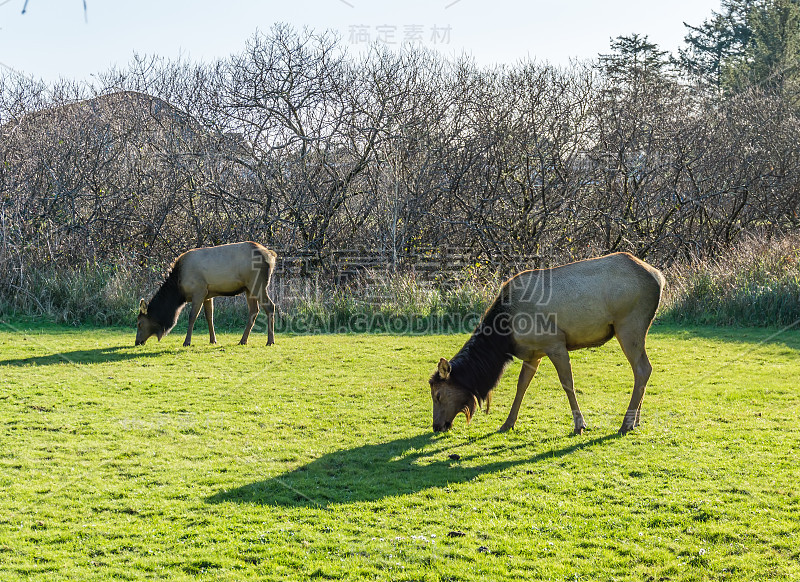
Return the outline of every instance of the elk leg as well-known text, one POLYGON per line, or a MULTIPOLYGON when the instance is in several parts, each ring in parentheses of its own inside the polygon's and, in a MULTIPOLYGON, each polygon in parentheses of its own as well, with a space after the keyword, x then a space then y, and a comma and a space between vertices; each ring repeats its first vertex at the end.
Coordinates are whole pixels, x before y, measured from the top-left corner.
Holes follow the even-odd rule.
POLYGON ((259 311, 259 303, 257 298, 247 293, 246 298, 249 312, 248 319, 243 335, 239 343, 241 345, 246 345, 251 331, 259 311))
POLYGON ((267 315, 268 323, 268 338, 267 345, 274 345, 274 325, 275 305, 271 298, 265 292, 266 300, 263 305, 265 311, 267 315))
POLYGON ((646 332, 618 328, 616 335, 622 349, 632 368, 634 376, 634 386, 630 402, 618 434, 625 434, 639 425, 642 403, 646 389, 646 385, 652 372, 652 367, 646 353, 644 345, 646 332))
POLYGON ((210 338, 210 344, 217 344, 213 320, 213 313, 214 309, 213 302, 213 297, 205 300, 203 304, 204 308, 204 312, 205 316, 208 326, 210 338))
POLYGON ((241 343, 245 343, 259 309, 259 305, 264 308, 267 315, 268 346, 274 344, 274 321, 275 305, 267 291, 270 281, 272 267, 261 253, 254 253, 253 268, 253 280, 248 292, 248 305, 250 308, 251 320, 241 343), (255 305, 251 304, 251 300, 256 301, 255 305))
POLYGON ((508 416, 505 422, 498 430, 498 432, 505 432, 514 428, 522 401, 529 385, 537 370, 541 360, 541 356, 528 361, 524 361, 520 373, 517 385, 517 389, 515 398, 508 416))
POLYGON ((553 363, 558 374, 562 386, 566 393, 572 413, 574 422, 574 434, 579 435, 587 428, 576 398, 570 360, 566 347, 562 346, 555 350, 547 353, 548 356, 553 363))
POLYGON ((193 329, 195 322, 200 310, 204 303, 205 299, 205 294, 201 295, 196 295, 192 297, 192 305, 189 316, 188 327, 187 334, 183 346, 186 347, 190 346, 193 329))

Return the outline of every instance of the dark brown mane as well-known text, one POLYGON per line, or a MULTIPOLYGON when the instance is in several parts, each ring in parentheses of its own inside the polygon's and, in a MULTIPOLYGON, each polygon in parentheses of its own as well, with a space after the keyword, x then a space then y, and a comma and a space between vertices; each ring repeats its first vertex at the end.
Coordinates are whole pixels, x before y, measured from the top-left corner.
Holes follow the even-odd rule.
POLYGON ((452 369, 449 378, 452 382, 475 396, 479 402, 484 402, 489 394, 495 387, 507 366, 513 358, 516 349, 511 328, 511 317, 502 293, 487 310, 470 338, 450 362, 452 369))
POLYGON ((179 285, 181 270, 181 263, 179 259, 173 266, 165 281, 150 301, 147 310, 147 315, 162 327, 165 335, 176 325, 179 314, 186 303, 187 299, 181 291, 179 285))

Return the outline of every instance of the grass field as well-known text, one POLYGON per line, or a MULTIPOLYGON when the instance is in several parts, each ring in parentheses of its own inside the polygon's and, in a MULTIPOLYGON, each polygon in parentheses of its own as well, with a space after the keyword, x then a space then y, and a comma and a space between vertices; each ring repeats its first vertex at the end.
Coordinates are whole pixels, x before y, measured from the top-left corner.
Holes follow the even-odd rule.
POLYGON ((515 432, 496 434, 511 404, 519 361, 510 368, 495 395, 492 415, 478 415, 468 427, 461 416, 452 432, 433 436, 427 379, 439 357, 454 355, 466 335, 413 336, 361 335, 280 336, 269 349, 259 334, 246 346, 236 346, 240 332, 219 334, 219 346, 209 346, 201 328, 196 330, 195 345, 185 350, 178 330, 159 343, 133 348, 134 329, 77 329, 16 322, 0 325, 0 573, 1 580, 423 580, 800 580, 800 394, 800 333, 793 331, 658 327, 651 332, 649 352, 655 368, 644 404, 642 427, 622 438, 616 435, 631 392, 632 374, 615 340, 600 348, 572 353, 579 402, 592 431, 572 438, 571 414, 552 365, 545 361, 527 394, 515 432))

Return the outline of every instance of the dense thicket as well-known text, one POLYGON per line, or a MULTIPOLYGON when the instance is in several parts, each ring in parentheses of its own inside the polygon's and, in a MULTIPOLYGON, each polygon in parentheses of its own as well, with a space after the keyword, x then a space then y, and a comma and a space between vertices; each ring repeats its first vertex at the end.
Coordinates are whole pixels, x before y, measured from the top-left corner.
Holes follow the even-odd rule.
POLYGON ((224 61, 204 65, 139 58, 126 69, 104 74, 94 85, 44 84, 9 75, 0 78, 0 291, 9 295, 25 287, 27 274, 44 268, 116 263, 159 269, 187 248, 245 239, 258 240, 288 255, 314 257, 318 265, 330 265, 335 250, 362 249, 400 266, 405 259, 453 251, 470 259, 505 265, 517 262, 533 265, 619 250, 630 251, 663 267, 696 253, 712 254, 728 247, 747 232, 780 233, 797 229, 800 197, 800 126, 796 99, 758 86, 723 97, 670 75, 662 53, 636 36, 621 40, 597 62, 558 68, 532 61, 496 68, 479 67, 468 59, 450 60, 421 50, 375 51, 364 57, 348 56, 335 36, 280 27, 252 39, 243 52, 224 61))

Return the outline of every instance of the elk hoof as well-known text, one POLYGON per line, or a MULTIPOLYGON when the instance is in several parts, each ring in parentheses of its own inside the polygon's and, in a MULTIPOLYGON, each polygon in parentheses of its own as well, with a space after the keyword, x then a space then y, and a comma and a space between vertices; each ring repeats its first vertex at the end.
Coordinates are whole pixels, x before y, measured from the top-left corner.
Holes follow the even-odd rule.
POLYGON ((507 432, 514 428, 514 425, 510 425, 504 423, 498 430, 497 432, 502 433, 507 432))
POLYGON ((574 429, 573 434, 576 436, 583 435, 584 431, 586 429, 585 425, 584 427, 578 427, 574 429))
POLYGON ((632 431, 634 427, 632 426, 627 426, 623 425, 618 431, 618 435, 623 436, 627 434, 628 432, 632 431))
POLYGON ((190 341, 186 341, 183 343, 183 347, 188 347, 192 344, 191 343, 190 341))
POLYGON ((238 342, 238 345, 247 345, 247 341, 245 340, 240 340, 240 342, 238 342))

